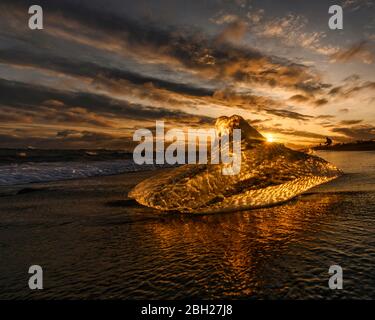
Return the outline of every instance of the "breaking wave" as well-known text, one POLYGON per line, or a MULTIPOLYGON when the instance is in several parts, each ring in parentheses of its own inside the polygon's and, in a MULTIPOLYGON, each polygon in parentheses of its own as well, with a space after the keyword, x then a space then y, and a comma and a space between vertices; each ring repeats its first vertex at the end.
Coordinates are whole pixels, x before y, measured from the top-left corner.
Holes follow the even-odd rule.
POLYGON ((99 161, 79 162, 55 162, 27 163, 3 165, 0 166, 0 186, 6 186, 31 183, 56 181, 109 175, 146 170, 152 170, 161 166, 155 165, 137 165, 130 159, 124 160, 99 161))

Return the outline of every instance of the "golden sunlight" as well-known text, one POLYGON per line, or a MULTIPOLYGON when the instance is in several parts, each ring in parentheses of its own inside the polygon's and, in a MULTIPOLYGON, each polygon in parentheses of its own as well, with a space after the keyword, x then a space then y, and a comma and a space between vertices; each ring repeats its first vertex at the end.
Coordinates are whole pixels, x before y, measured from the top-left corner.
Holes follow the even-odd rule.
POLYGON ((270 142, 271 143, 275 141, 275 140, 272 134, 267 134, 265 135, 267 142, 270 142))

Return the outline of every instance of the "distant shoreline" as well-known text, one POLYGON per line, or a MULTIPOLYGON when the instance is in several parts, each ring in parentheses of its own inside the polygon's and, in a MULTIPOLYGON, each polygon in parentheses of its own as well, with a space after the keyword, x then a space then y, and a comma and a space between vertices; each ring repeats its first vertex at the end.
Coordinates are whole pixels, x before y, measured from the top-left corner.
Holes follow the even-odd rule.
POLYGON ((21 163, 27 163, 32 162, 36 163, 43 162, 61 162, 82 161, 86 162, 93 161, 100 161, 117 160, 132 159, 132 153, 127 151, 117 150, 95 149, 57 149, 53 150, 43 149, 34 149, 26 148, 12 149, 0 148, 0 164, 21 163))
POLYGON ((317 146, 312 148, 314 150, 318 150, 323 151, 321 150, 334 151, 375 151, 375 141, 358 141, 358 142, 339 144, 337 144, 329 146, 325 146, 325 145, 321 146, 317 146))
MULTIPOLYGON (((16 163, 15 164, 27 163, 54 162, 70 162, 75 161, 86 162, 97 161, 120 160, 125 160, 133 158, 132 152, 123 150, 91 149, 57 149, 53 150, 43 149, 21 148, 0 148, 0 165, 16 163)), ((317 151, 375 151, 375 141, 359 141, 351 143, 336 144, 329 146, 324 145, 312 147, 311 149, 317 151)))
MULTIPOLYGON (((22 148, 17 148, 13 149, 9 148, 0 148, 0 165, 9 164, 36 163, 72 162, 87 162, 100 161, 123 160, 133 160, 133 152, 125 150, 95 149, 44 149, 22 148)), ((199 150, 197 150, 196 157, 198 158, 199 154, 199 150)), ((186 152, 184 157, 188 158, 188 153, 186 152)), ((154 151, 153 158, 154 160, 156 156, 154 151)))

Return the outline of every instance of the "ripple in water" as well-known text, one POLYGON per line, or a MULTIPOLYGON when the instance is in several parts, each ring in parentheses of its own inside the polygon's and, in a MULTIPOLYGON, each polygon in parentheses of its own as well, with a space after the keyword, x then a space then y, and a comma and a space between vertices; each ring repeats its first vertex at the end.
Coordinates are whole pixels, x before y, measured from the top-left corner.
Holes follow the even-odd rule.
MULTIPOLYGON (((275 299, 308 299, 375 298, 375 194, 373 190, 351 190, 350 182, 341 191, 336 187, 345 176, 311 191, 285 204, 276 207, 221 214, 196 216, 176 214, 162 214, 150 208, 142 207, 130 202, 122 206, 123 193, 145 177, 136 173, 117 180, 113 177, 103 180, 88 180, 62 183, 52 189, 17 196, 17 202, 8 197, 0 198, 0 246, 1 258, 0 269, 0 298, 158 299, 204 298, 275 299), (36 293, 26 289, 29 261, 41 263, 45 271, 45 290, 36 293), (332 291, 328 288, 328 268, 334 264, 342 265, 344 272, 344 289, 332 291)), ((375 153, 335 154, 336 161, 349 162, 354 165, 348 175, 356 174, 369 183, 373 183, 375 153), (356 168, 356 163, 361 163, 361 167, 356 168)))

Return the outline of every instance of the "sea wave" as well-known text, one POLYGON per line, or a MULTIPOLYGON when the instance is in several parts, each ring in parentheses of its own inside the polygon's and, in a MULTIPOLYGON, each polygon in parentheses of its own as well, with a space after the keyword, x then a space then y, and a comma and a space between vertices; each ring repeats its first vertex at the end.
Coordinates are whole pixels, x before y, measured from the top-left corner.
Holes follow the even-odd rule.
POLYGON ((149 170, 153 170, 162 167, 161 165, 137 165, 130 159, 124 160, 101 161, 79 162, 51 162, 14 164, 4 165, 0 166, 0 186, 8 186, 12 185, 65 180, 118 174, 122 173, 149 170))

